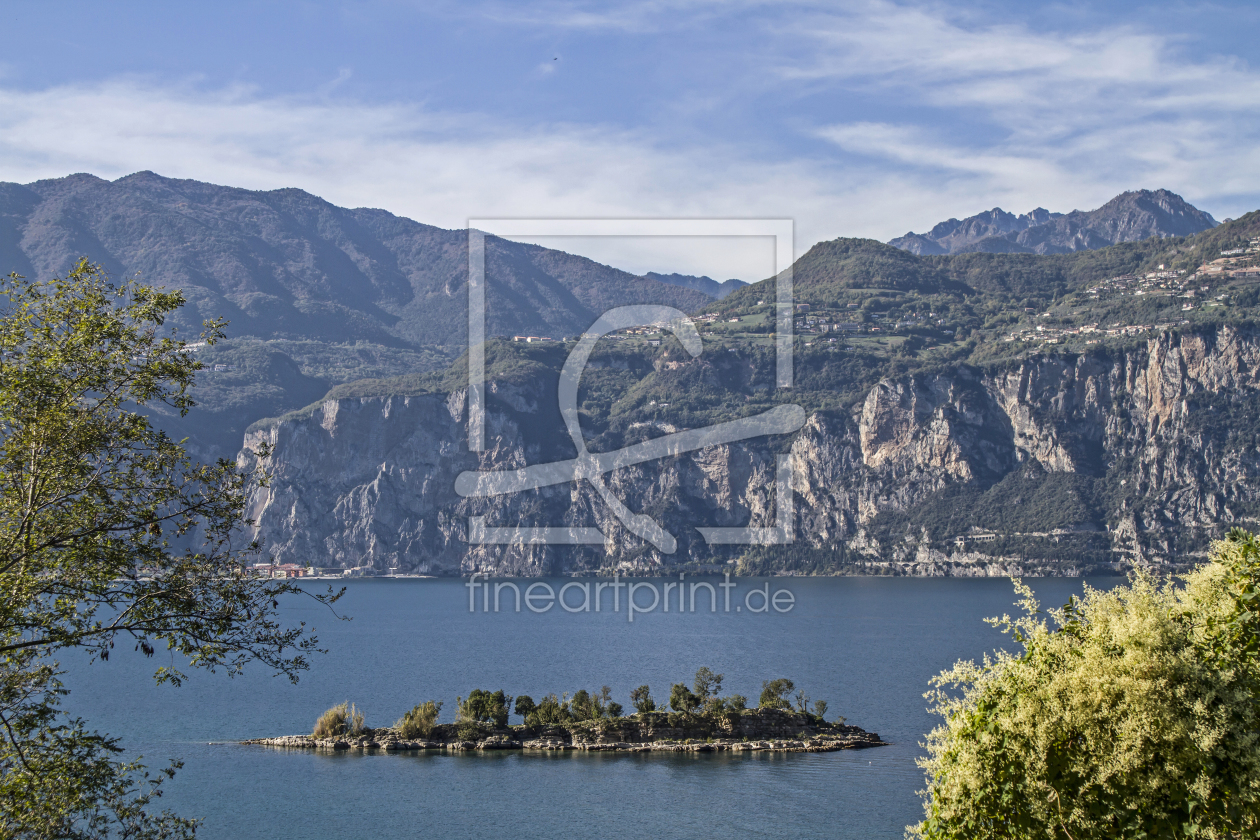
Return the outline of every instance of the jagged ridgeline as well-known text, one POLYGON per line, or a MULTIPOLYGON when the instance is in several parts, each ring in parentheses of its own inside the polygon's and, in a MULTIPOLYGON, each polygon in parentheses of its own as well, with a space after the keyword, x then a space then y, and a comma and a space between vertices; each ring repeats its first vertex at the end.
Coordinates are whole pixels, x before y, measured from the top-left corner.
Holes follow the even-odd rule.
POLYGON ((140 174, 113 182, 82 176, 0 189, 0 258, 28 275, 56 273, 82 252, 122 274, 185 289, 187 324, 220 312, 233 320, 228 343, 195 350, 206 365, 195 392, 202 405, 186 419, 158 418, 200 456, 249 454, 261 440, 275 443, 272 486, 253 501, 257 530, 278 560, 326 568, 431 573, 537 574, 739 565, 746 571, 962 574, 1081 573, 1193 558, 1224 527, 1256 518, 1256 455, 1260 212, 1190 235, 1120 223, 1109 237, 1140 228, 1152 238, 1066 253, 961 253, 923 257, 870 240, 838 239, 811 247, 793 266, 797 303, 794 384, 789 390, 774 387, 774 278, 742 287, 664 274, 636 277, 560 251, 488 240, 488 355, 488 452, 473 457, 466 449, 466 233, 433 228, 373 210, 345 210, 296 190, 252 192, 140 174), (693 313, 704 335, 704 352, 693 360, 670 336, 622 335, 602 340, 583 377, 578 408, 589 449, 606 452, 664 433, 755 414, 785 402, 804 406, 809 420, 796 434, 712 448, 613 472, 609 484, 631 509, 654 517, 679 538, 679 551, 667 556, 625 531, 592 489, 580 483, 479 501, 454 495, 455 476, 466 469, 513 468, 575 455, 556 406, 556 378, 572 344, 511 341, 518 334, 560 339, 579 334, 609 305, 661 302, 693 313), (774 524, 774 457, 791 455, 794 544, 748 549, 711 548, 695 527, 774 524), (609 537, 605 547, 470 546, 465 528, 472 514, 492 525, 598 525, 609 537))
POLYGON ((998 208, 960 220, 950 219, 935 226, 926 234, 909 233, 890 241, 892 245, 920 255, 956 254, 974 252, 1054 254, 1096 249, 1123 242, 1139 241, 1155 237, 1188 236, 1216 226, 1215 219, 1168 190, 1126 191, 1096 210, 1053 213, 1041 208, 1017 216, 998 208))

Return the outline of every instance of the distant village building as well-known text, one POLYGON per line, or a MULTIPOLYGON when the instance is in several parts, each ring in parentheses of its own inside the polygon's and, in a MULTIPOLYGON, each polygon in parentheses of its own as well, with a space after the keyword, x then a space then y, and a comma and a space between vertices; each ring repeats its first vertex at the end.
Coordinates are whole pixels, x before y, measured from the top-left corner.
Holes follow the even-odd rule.
POLYGON ((315 570, 308 566, 303 566, 296 564, 282 564, 258 563, 250 567, 248 571, 252 576, 266 578, 295 578, 308 576, 314 574, 315 570))

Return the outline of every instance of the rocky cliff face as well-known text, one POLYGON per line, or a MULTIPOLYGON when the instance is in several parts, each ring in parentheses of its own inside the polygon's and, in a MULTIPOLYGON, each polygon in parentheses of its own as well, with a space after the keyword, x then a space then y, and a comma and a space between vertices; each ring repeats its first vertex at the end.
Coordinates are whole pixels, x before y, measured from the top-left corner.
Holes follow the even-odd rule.
MULTIPOLYGON (((991 370, 968 368, 880 382, 849 412, 816 413, 782 450, 790 452, 794 545, 754 549, 763 569, 791 569, 805 557, 817 568, 882 573, 940 574, 1081 573, 1145 564, 1185 563, 1230 525, 1248 523, 1260 508, 1260 334, 1224 327, 1204 334, 1162 334, 1138 347, 1074 357, 1039 356, 991 370)), ((251 500, 256 533, 279 561, 440 574, 492 573, 534 575, 584 568, 644 570, 672 564, 725 562, 747 550, 707 546, 694 526, 774 525, 774 456, 765 440, 716 447, 612 472, 607 483, 630 509, 652 515, 678 538, 678 552, 665 556, 626 530, 585 482, 485 500, 461 499, 453 490, 461 470, 513 468, 565 456, 563 434, 549 389, 538 389, 494 388, 485 454, 467 452, 463 393, 329 401, 309 415, 248 434, 240 460, 248 464, 261 441, 273 446, 272 483, 251 500), (485 516, 487 525, 595 525, 607 535, 604 547, 478 546, 467 543, 468 516, 485 516)))

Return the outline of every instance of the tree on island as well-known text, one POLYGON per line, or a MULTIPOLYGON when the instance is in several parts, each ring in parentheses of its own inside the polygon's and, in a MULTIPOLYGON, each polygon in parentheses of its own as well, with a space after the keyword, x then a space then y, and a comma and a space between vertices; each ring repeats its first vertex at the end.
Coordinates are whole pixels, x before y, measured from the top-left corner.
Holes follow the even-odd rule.
POLYGON ((610 687, 606 685, 602 686, 595 698, 596 707, 600 710, 600 715, 606 715, 610 718, 616 718, 621 717, 623 710, 622 705, 612 700, 610 687))
POLYGON ((597 692, 577 691, 569 703, 569 709, 573 719, 577 721, 598 720, 604 718, 616 718, 621 716, 623 709, 621 705, 612 700, 610 686, 604 686, 597 692))
POLYGON ((700 705, 701 701, 683 682, 671 685, 670 706, 675 712, 685 714, 693 714, 700 705))
MULTIPOLYGON (((245 561, 256 558, 258 547, 239 538, 247 494, 265 477, 239 474, 234 463, 198 464, 139 412, 162 403, 184 414, 195 405, 188 393, 200 364, 164 321, 185 302, 182 295, 129 282, 113 287, 100 269, 83 260, 63 279, 28 282, 14 274, 0 281, 0 585, 0 836, 94 838, 117 834, 133 838, 192 837, 195 822, 150 808, 161 782, 180 766, 176 761, 153 777, 135 762, 120 761, 118 741, 91 731, 59 707, 66 690, 54 656, 78 648, 95 660, 109 660, 119 641, 150 657, 160 645, 181 656, 155 671, 157 682, 179 685, 186 676, 178 664, 235 675, 254 660, 296 681, 317 641, 302 627, 285 627, 277 616, 280 596, 303 591, 285 581, 249 577, 245 561)), ((224 321, 210 321, 201 337, 210 345, 223 337, 224 321)), ((329 603, 338 595, 312 596, 329 603)))
POLYGON ((458 712, 457 720, 461 722, 483 723, 490 724, 497 728, 505 727, 508 722, 513 698, 502 690, 492 692, 477 689, 470 692, 468 699, 457 698, 456 705, 458 712))
POLYGON ((781 678, 763 682, 763 688, 759 700, 759 708, 766 708, 786 710, 791 710, 791 704, 788 698, 795 689, 793 681, 789 679, 781 678))
POLYGON ((927 840, 984 840, 1010 837, 1085 840, 1121 837, 1169 838, 1254 838, 1260 831, 1260 548, 1251 534, 1237 529, 1213 546, 1211 559, 1183 577, 1162 581, 1138 570, 1127 584, 1105 592, 1090 588, 1063 608, 1041 611, 1030 589, 1016 581, 1025 616, 989 620, 1013 638, 1017 652, 1000 651, 979 663, 962 662, 936 677, 929 697, 944 720, 928 737, 926 815, 911 833, 927 840))
POLYGON ((696 673, 693 683, 694 694, 705 713, 711 714, 721 712, 725 705, 719 696, 724 675, 715 673, 706 666, 699 669, 696 673))
POLYGON ((594 700, 586 690, 577 690, 570 701, 570 706, 574 719, 580 721, 588 720, 600 717, 602 710, 597 708, 594 700))
POLYGON ((533 727, 541 727, 566 724, 572 720, 567 698, 563 701, 553 693, 542 698, 537 705, 525 718, 525 725, 533 727))
POLYGON ((650 694, 650 690, 649 686, 645 684, 631 691, 630 698, 632 704, 638 713, 642 714, 652 712, 656 710, 656 704, 650 694))
MULTIPOLYGON (((757 714, 760 710, 748 711, 746 697, 736 694, 725 697, 718 695, 724 677, 703 666, 696 672, 693 691, 683 683, 672 684, 670 706, 674 711, 668 714, 658 711, 647 684, 632 690, 630 696, 639 717, 657 714, 667 717, 671 725, 719 724, 732 728, 744 713, 757 714)), ((572 696, 549 694, 536 701, 528 695, 519 695, 515 701, 515 714, 522 716, 525 729, 584 727, 592 723, 622 718, 623 706, 612 699, 612 689, 606 685, 596 691, 578 690, 572 696)), ((502 690, 492 692, 475 688, 467 698, 456 698, 457 712, 453 734, 461 741, 476 741, 507 728, 513 698, 502 690)), ((362 714, 357 714, 353 705, 343 703, 326 711, 316 723, 313 738, 332 739, 366 732, 362 714)), ((436 726, 442 704, 429 701, 414 707, 390 728, 400 737, 409 740, 429 738, 436 726)), ((786 698, 794 686, 790 680, 780 679, 763 683, 762 709, 793 712, 786 698)), ((810 700, 798 691, 799 715, 807 725, 813 717, 821 724, 827 705, 824 701, 815 701, 810 712, 810 700)), ((449 738, 452 732, 446 729, 440 737, 449 738)))
POLYGON ((518 695, 515 702, 515 713, 524 719, 528 719, 531 714, 538 708, 531 696, 525 695, 518 695))

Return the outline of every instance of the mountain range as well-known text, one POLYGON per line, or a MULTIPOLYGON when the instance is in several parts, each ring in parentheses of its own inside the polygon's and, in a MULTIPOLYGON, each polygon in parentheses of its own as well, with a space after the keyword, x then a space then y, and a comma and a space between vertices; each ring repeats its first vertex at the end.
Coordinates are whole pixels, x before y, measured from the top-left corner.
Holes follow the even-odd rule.
MULTIPOLYGON (((0 182, 0 272, 32 277, 62 276, 81 256, 103 265, 116 279, 138 276, 144 283, 182 290, 188 303, 168 322, 194 340, 204 319, 226 317, 231 340, 201 353, 217 370, 201 375, 195 392, 202 407, 185 433, 199 458, 232 457, 249 422, 304 406, 338 384, 353 380, 443 369, 462 352, 467 330, 467 232, 425 225, 381 210, 341 208, 299 189, 256 191, 163 177, 146 170, 110 182, 85 173, 24 184, 0 182)), ((713 301, 723 285, 709 279, 677 275, 641 277, 563 251, 486 237, 486 332, 492 336, 526 335, 559 338, 580 334, 606 309, 625 304, 662 303, 691 313, 713 301)))
POLYGON ((1229 524, 1260 517, 1260 377, 1260 210, 1220 225, 1167 191, 1127 193, 1091 213, 989 214, 941 226, 922 238, 943 253, 921 254, 868 239, 842 238, 814 244, 792 264, 798 310, 792 389, 775 388, 774 277, 750 284, 667 273, 636 276, 569 253, 487 238, 488 334, 578 335, 605 307, 660 302, 700 315, 704 352, 694 359, 673 342, 634 337, 601 343, 582 380, 579 420, 591 452, 607 452, 664 433, 751 415, 787 401, 806 409, 807 425, 789 440, 748 442, 613 472, 608 482, 630 507, 658 518, 679 536, 679 553, 665 558, 632 536, 581 483, 477 503, 453 495, 453 476, 465 468, 510 467, 574 457, 556 402, 555 382, 572 344, 491 339, 486 346, 488 452, 474 456, 465 446, 467 233, 428 226, 378 210, 341 208, 300 190, 256 192, 142 173, 110 182, 84 175, 0 188, 0 269, 40 278, 62 273, 81 255, 104 264, 114 275, 182 289, 188 300, 177 326, 194 336, 202 318, 227 315, 230 339, 198 350, 197 406, 186 418, 156 412, 154 419, 199 457, 249 458, 260 441, 275 444, 273 488, 251 502, 258 532, 275 556, 295 562, 441 573, 549 574, 605 568, 649 572, 663 565, 739 562, 744 572, 987 574, 1113 571, 1135 563, 1166 563, 1203 548, 1229 524), (791 455, 797 544, 738 552, 706 545, 692 526, 772 522, 774 453, 791 455), (490 524, 595 524, 611 536, 605 550, 471 546, 464 531, 468 516, 487 516, 490 524))
POLYGON ((1139 241, 1154 237, 1187 236, 1213 227, 1218 223, 1211 215, 1196 208, 1174 193, 1161 189, 1132 191, 1120 194, 1096 210, 1056 214, 1041 208, 1017 216, 998 208, 960 220, 950 219, 938 224, 925 234, 910 233, 892 240, 888 244, 918 255, 941 255, 974 252, 1055 254, 1097 249, 1124 242, 1139 241))
MULTIPOLYGON (((140 172, 111 182, 84 174, 26 184, 0 183, 0 270, 34 277, 60 274, 85 254, 119 278, 138 275, 147 283, 182 289, 188 299, 183 325, 194 329, 205 317, 226 316, 236 337, 373 343, 396 347, 461 344, 466 332, 467 232, 429 226, 376 209, 344 209, 298 189, 251 191, 140 172)), ((524 334, 557 337, 579 334, 606 308, 629 303, 659 303, 693 312, 716 297, 692 288, 638 276, 563 252, 491 237, 486 241, 487 333, 503 335, 524 334)))

